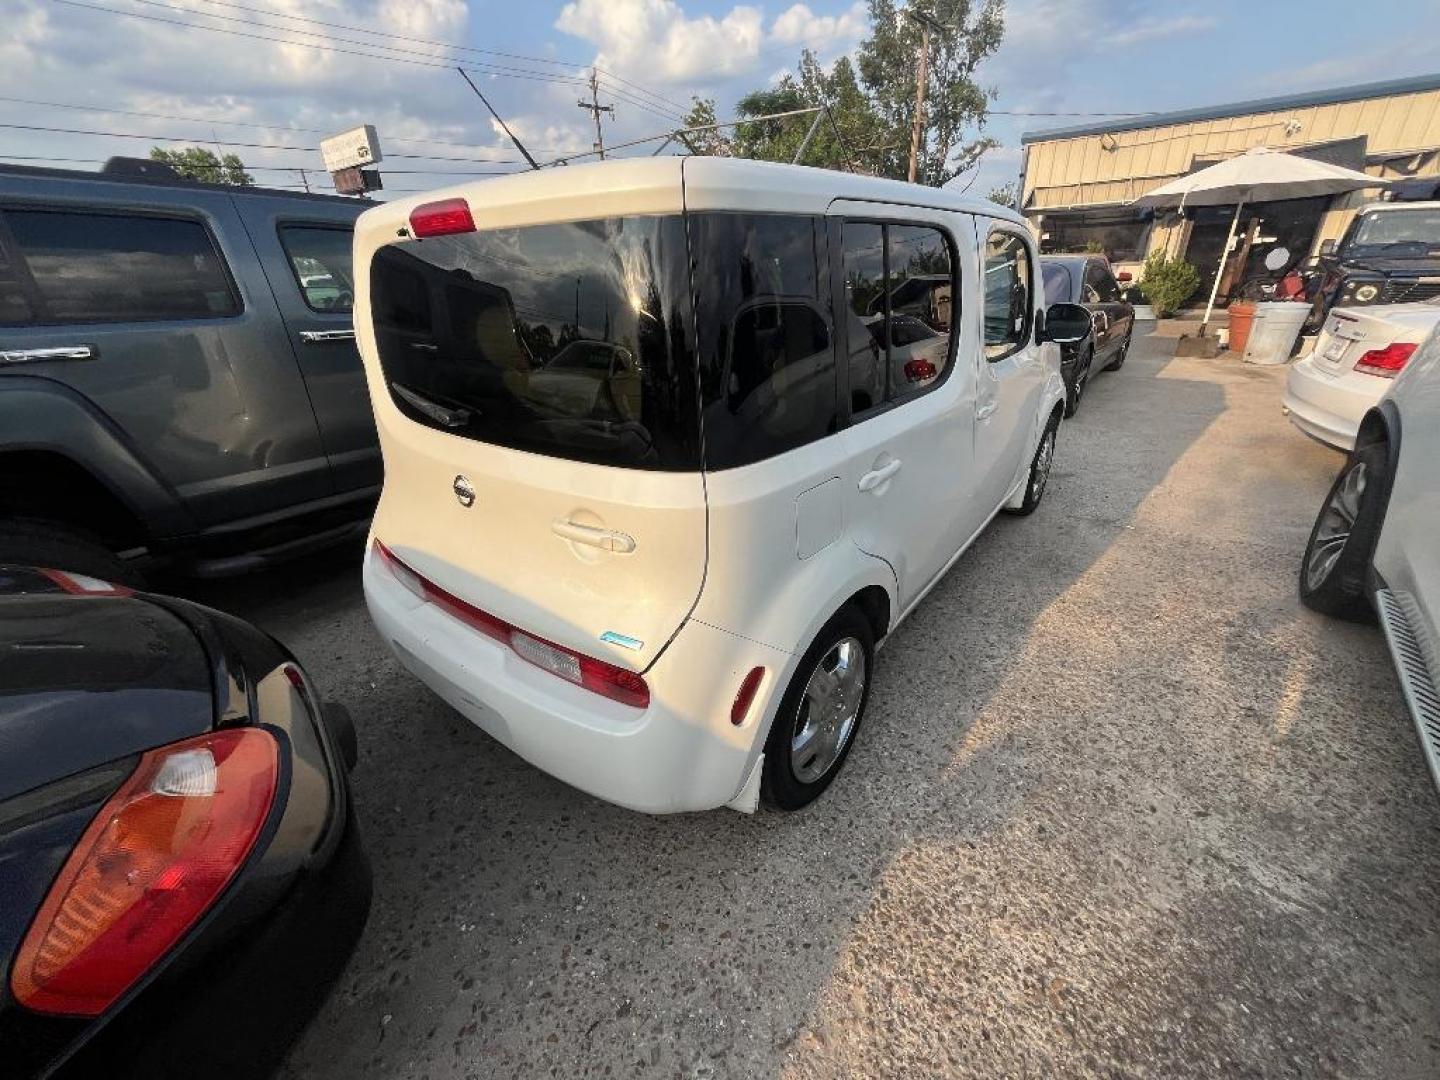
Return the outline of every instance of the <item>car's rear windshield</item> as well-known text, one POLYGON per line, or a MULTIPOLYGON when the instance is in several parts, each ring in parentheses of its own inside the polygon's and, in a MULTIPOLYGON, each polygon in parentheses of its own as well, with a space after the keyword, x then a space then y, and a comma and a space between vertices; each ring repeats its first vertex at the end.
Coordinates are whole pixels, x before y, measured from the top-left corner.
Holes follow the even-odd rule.
POLYGON ((633 468, 688 471, 700 468, 700 441, 685 222, 680 215, 611 218, 486 231, 386 245, 376 252, 371 273, 371 308, 380 360, 393 400, 401 411, 418 423, 485 442, 568 459, 633 468))

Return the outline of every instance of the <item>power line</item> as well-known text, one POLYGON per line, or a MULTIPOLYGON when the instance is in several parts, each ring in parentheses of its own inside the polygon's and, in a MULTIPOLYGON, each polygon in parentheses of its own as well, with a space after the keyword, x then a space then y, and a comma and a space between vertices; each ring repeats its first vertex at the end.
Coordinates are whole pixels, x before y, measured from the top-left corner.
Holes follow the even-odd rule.
MULTIPOLYGON (((436 46, 453 51, 494 56, 522 61, 527 63, 552 65, 574 71, 578 66, 567 61, 465 45, 453 44, 436 40, 326 21, 309 16, 292 14, 223 0, 199 0, 204 3, 255 14, 357 33, 412 43, 436 46)), ((605 69, 595 68, 599 74, 633 89, 654 100, 684 112, 689 108, 641 84, 624 78, 605 69)))
MULTIPOLYGON (((468 171, 412 169, 385 169, 385 175, 432 176, 458 176, 463 177, 509 175, 519 170, 468 171)), ((109 159, 30 155, 0 154, 0 160, 15 161, 38 161, 50 163, 66 163, 105 164, 109 159)), ((275 172, 324 174, 324 166, 284 166, 268 164, 263 165, 243 163, 243 172, 275 172)), ((226 166, 220 163, 212 164, 197 163, 186 163, 185 168, 192 169, 224 170, 226 166)))

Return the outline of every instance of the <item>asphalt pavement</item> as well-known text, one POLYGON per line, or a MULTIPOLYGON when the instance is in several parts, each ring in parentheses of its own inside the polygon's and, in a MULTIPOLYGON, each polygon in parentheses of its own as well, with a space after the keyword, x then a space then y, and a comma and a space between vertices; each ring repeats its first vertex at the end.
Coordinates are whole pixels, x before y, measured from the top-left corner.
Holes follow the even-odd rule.
POLYGON ((1049 493, 1033 517, 998 519, 880 653, 868 715, 844 773, 806 812, 646 817, 604 804, 545 776, 469 725, 399 667, 372 631, 361 596, 357 550, 344 549, 266 574, 184 591, 262 624, 294 648, 324 694, 349 706, 360 732, 355 791, 376 873, 376 903, 356 956, 282 1074, 294 1078, 664 1077, 1209 1076, 1436 1077, 1440 1068, 1440 811, 1378 629, 1329 621, 1300 607, 1294 583, 1309 527, 1341 457, 1296 433, 1279 413, 1283 371, 1169 357, 1171 338, 1138 338, 1125 369, 1095 379, 1077 417, 1062 426, 1049 493))

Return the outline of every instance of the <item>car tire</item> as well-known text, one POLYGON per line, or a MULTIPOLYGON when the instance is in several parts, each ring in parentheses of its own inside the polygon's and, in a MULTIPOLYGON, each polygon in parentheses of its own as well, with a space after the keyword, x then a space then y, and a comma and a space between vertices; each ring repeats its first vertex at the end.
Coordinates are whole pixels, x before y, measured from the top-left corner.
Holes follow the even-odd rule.
POLYGON ((1120 370, 1123 366, 1127 357, 1133 334, 1133 330, 1128 334, 1119 347, 1113 358, 1103 370, 1112 372, 1120 370))
POLYGON ((79 573, 118 584, 133 586, 140 584, 138 575, 94 536, 58 523, 30 518, 0 518, 0 563, 34 566, 79 573))
POLYGON ((1064 415, 1067 419, 1073 417, 1078 410, 1079 404, 1089 380, 1093 361, 1093 349, 1088 349, 1076 363, 1076 373, 1073 386, 1067 387, 1067 392, 1064 415))
POLYGON ((1310 534, 1299 571, 1299 591, 1301 602, 1314 611, 1352 621, 1370 621, 1374 616, 1369 602, 1367 580, 1388 497, 1388 446, 1383 441, 1359 447, 1350 455, 1327 495, 1310 534))
POLYGON ((1058 418, 1053 417, 1047 425, 1037 448, 1027 475, 1024 500, 1019 507, 1006 507, 1006 512, 1016 516, 1025 516, 1034 512, 1044 495, 1051 469, 1058 430, 1058 418))
POLYGON ((839 773, 849 755, 864 716, 874 665, 874 632, 866 616, 852 603, 837 612, 824 626, 802 657, 783 695, 766 741, 761 795, 771 806, 788 811, 801 809, 822 794, 839 773))

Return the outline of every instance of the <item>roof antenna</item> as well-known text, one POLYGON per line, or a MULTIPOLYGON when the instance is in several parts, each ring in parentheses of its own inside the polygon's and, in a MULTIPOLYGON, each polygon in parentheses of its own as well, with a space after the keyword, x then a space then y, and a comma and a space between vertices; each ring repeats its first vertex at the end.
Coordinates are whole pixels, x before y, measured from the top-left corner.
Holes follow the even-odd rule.
POLYGON ((462 76, 489 111, 496 121, 529 164, 532 169, 538 170, 540 166, 506 124, 463 68, 457 67, 456 69, 462 76))

